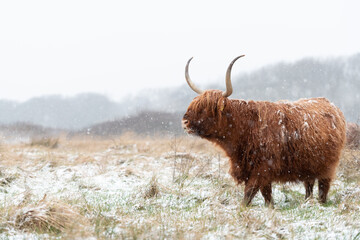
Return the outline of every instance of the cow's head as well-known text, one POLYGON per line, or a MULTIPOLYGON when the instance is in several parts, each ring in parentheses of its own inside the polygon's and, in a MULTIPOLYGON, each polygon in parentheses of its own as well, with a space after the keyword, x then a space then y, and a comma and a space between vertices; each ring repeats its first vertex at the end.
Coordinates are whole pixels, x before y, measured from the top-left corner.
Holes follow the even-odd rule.
POLYGON ((188 60, 185 70, 185 77, 188 84, 192 90, 199 94, 190 104, 182 120, 182 125, 187 133, 198 135, 205 138, 217 137, 221 136, 224 129, 222 128, 226 128, 224 116, 229 115, 229 111, 225 111, 228 103, 228 97, 232 94, 231 73, 232 67, 236 60, 244 56, 243 54, 234 59, 230 64, 227 70, 226 77, 226 91, 214 90, 209 90, 203 91, 196 87, 191 80, 188 72, 189 64, 192 58, 188 60))

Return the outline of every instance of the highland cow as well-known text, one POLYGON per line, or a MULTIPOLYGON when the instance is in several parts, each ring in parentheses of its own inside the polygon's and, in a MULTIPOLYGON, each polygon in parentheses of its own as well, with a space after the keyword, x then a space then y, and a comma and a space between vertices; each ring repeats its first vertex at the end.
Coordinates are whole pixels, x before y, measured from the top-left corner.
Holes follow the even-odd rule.
POLYGON ((271 183, 276 182, 303 182, 306 190, 305 198, 312 196, 314 183, 318 179, 319 199, 321 203, 326 203, 327 195, 338 164, 341 152, 345 142, 345 120, 342 112, 325 98, 301 99, 295 102, 283 101, 274 102, 264 101, 249 101, 227 98, 232 94, 231 75, 231 70, 235 61, 244 55, 234 59, 229 66, 226 75, 226 91, 212 90, 202 91, 195 86, 189 77, 188 70, 189 64, 192 58, 188 61, 185 70, 186 81, 191 88, 199 94, 190 104, 182 120, 183 127, 189 134, 193 134, 210 141, 221 147, 229 158, 230 168, 230 174, 238 184, 245 182, 245 188, 243 204, 248 206, 259 189, 265 200, 265 205, 273 204, 271 183))

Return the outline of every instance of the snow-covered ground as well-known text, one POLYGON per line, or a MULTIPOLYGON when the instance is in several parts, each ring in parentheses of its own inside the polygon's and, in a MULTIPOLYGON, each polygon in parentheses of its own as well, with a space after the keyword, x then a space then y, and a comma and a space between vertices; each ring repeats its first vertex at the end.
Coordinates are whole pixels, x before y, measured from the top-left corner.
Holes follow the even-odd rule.
MULTIPOLYGON (((360 239, 360 178, 356 177, 356 172, 351 175, 344 166, 340 165, 337 178, 331 186, 328 203, 324 205, 318 204, 316 190, 314 199, 304 200, 304 187, 300 184, 273 185, 274 209, 265 207, 260 193, 254 198, 252 206, 245 208, 240 205, 243 194, 243 186, 236 186, 227 172, 227 159, 214 150, 213 146, 193 138, 187 139, 177 142, 173 139, 140 139, 136 138, 114 141, 86 140, 80 143, 62 140, 59 147, 55 149, 24 144, 2 144, 0 148, 0 239, 41 239, 51 237, 71 238, 75 236, 90 239, 127 238, 206 239, 255 239, 360 239), (88 222, 87 226, 81 225, 59 231, 42 231, 21 227, 17 223, 20 214, 32 207, 36 207, 45 199, 48 204, 54 201, 68 205, 88 222)), ((360 153, 355 151, 347 155, 342 161, 359 162, 360 153)))

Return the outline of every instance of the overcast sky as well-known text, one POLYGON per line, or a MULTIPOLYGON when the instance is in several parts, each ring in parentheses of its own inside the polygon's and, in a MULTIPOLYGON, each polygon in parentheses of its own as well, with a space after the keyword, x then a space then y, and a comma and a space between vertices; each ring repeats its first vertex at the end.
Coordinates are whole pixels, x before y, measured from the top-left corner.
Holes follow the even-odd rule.
POLYGON ((35 96, 58 94, 69 96, 84 92, 96 92, 104 94, 115 100, 120 100, 128 94, 134 93, 139 89, 178 86, 184 83, 184 69, 186 62, 190 57, 194 57, 190 70, 191 78, 199 85, 223 80, 227 66, 236 55, 246 54, 246 57, 237 62, 233 69, 234 74, 259 68, 267 64, 282 61, 292 61, 309 56, 322 57, 345 56, 360 52, 360 1, 305 0, 299 1, 278 0, 246 1, 209 1, 184 0, 180 1, 141 0, 135 1, 91 1, 87 0, 55 1, 14 1, 0 1, 0 99, 7 99, 23 101, 35 96))

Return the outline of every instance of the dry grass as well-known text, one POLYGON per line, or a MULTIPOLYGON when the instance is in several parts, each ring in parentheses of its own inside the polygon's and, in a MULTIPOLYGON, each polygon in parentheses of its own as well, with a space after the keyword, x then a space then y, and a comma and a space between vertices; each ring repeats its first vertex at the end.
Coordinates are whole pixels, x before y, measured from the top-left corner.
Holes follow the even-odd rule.
POLYGON ((231 239, 235 238, 246 239, 258 238, 269 239, 321 239, 330 236, 340 239, 354 239, 360 231, 360 218, 357 213, 360 208, 360 151, 348 149, 344 151, 338 170, 338 177, 330 189, 328 205, 322 206, 314 199, 304 201, 304 190, 301 184, 287 185, 283 186, 274 184, 275 209, 263 208, 263 200, 259 193, 255 198, 253 206, 246 208, 239 204, 243 196, 243 186, 237 186, 228 174, 228 162, 221 152, 210 144, 197 138, 187 137, 160 138, 152 139, 128 134, 115 139, 100 139, 86 138, 70 139, 60 138, 58 148, 50 148, 39 145, 30 146, 26 144, 2 144, 0 168, 0 238, 15 237, 26 239, 57 237, 68 239, 79 237, 92 237, 98 239, 157 239, 161 238, 174 239, 231 239))

